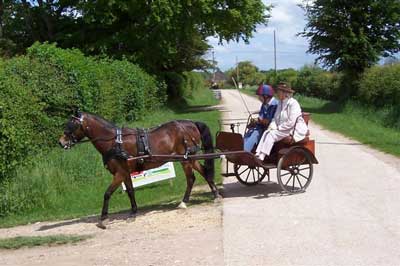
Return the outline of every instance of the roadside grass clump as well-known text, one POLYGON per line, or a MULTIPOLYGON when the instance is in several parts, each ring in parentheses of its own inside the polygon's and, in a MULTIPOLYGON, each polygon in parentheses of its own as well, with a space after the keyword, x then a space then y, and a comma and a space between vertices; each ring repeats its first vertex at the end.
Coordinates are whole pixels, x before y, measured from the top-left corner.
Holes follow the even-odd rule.
POLYGON ((0 249, 17 249, 21 248, 26 247, 30 248, 38 246, 53 246, 67 244, 72 244, 86 240, 93 237, 92 235, 52 235, 48 236, 21 236, 10 238, 0 239, 0 249))

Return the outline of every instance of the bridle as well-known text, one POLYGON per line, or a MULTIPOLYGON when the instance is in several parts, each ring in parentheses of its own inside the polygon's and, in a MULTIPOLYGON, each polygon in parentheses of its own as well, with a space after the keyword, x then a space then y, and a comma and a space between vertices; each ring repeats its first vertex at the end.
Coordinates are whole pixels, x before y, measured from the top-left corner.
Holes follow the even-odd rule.
POLYGON ((64 145, 65 150, 66 149, 70 149, 73 145, 80 143, 83 143, 88 141, 90 140, 80 141, 79 141, 74 133, 79 127, 83 126, 83 122, 84 118, 81 114, 79 117, 75 116, 71 116, 72 119, 68 122, 66 126, 66 130, 64 132, 64 136, 65 134, 68 138, 68 141, 66 145, 64 145))
POLYGON ((126 134, 124 134, 116 132, 116 135, 112 137, 108 138, 100 138, 81 140, 83 139, 79 140, 78 139, 74 133, 79 127, 81 127, 85 134, 86 133, 84 137, 88 137, 87 134, 88 129, 89 131, 89 127, 83 128, 84 115, 80 114, 78 115, 80 116, 71 116, 72 119, 67 123, 66 130, 64 131, 64 135, 68 137, 68 141, 66 145, 64 145, 64 149, 69 149, 76 144, 81 144, 86 142, 109 141, 117 138, 116 137, 116 136, 122 138, 123 136, 132 135, 134 135, 130 133, 126 134))

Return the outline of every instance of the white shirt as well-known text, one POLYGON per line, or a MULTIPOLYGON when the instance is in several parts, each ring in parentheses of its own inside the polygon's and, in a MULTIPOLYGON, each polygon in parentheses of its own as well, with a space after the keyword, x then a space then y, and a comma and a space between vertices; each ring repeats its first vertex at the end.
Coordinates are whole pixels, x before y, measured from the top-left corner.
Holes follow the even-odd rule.
POLYGON ((302 117, 302 113, 301 108, 298 102, 293 98, 287 98, 284 100, 278 102, 278 106, 273 120, 271 124, 271 129, 274 129, 280 131, 289 135, 293 135, 293 137, 296 142, 304 139, 307 133, 308 129, 307 125, 302 117))

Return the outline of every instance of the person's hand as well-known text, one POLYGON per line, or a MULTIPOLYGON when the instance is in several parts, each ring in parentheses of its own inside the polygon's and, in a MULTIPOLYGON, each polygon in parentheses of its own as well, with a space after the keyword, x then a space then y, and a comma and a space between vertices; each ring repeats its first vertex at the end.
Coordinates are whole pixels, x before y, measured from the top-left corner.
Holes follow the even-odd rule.
POLYGON ((276 121, 272 121, 269 125, 268 129, 271 130, 278 130, 278 127, 275 122, 276 121))
POLYGON ((257 123, 257 120, 253 118, 251 118, 247 126, 247 128, 252 128, 256 127, 257 123))

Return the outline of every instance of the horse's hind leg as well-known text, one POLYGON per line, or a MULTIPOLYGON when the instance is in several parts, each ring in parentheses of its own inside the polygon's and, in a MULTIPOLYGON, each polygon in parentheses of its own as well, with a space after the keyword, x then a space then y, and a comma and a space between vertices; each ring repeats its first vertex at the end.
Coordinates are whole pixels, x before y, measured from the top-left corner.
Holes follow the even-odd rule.
POLYGON ((114 176, 113 180, 109 187, 107 189, 104 195, 104 198, 102 211, 100 221, 97 225, 100 228, 105 229, 106 227, 106 221, 108 217, 109 199, 110 201, 111 196, 113 193, 118 187, 122 182, 124 179, 124 175, 121 174, 117 172, 114 176))
POLYGON ((188 203, 194 182, 195 182, 195 177, 191 163, 185 162, 183 162, 181 163, 186 177, 187 182, 187 186, 185 194, 181 203, 179 206, 181 208, 186 208, 186 203, 188 203))
POLYGON ((222 198, 214 181, 212 177, 207 177, 205 173, 204 167, 201 165, 199 161, 194 161, 192 164, 194 169, 197 171, 204 177, 208 184, 214 196, 214 199, 218 199, 222 198))
POLYGON ((128 175, 125 179, 124 183, 126 187, 126 191, 130 200, 131 206, 131 211, 130 218, 131 218, 135 217, 137 210, 137 203, 136 205, 134 190, 131 177, 128 175))

